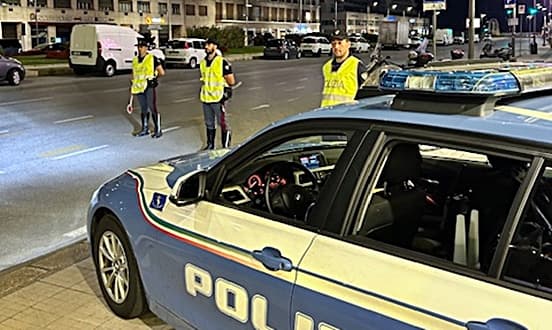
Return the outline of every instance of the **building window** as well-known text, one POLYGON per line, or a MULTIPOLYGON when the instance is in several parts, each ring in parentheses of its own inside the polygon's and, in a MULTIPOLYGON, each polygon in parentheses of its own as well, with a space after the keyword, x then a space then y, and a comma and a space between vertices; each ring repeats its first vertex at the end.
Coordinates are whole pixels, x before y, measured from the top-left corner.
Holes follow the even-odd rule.
POLYGON ((54 0, 54 8, 71 8, 71 1, 69 0, 54 0))
POLYGON ((138 12, 143 13, 150 13, 151 11, 150 7, 150 3, 145 1, 138 1, 137 4, 137 8, 138 12))
POLYGON ((223 16, 222 13, 222 3, 218 2, 216 2, 215 9, 215 16, 216 20, 221 20, 223 16))
POLYGON ((208 16, 208 8, 209 7, 205 6, 200 5, 199 7, 198 5, 198 10, 199 16, 208 16))
POLYGON ((264 21, 268 21, 269 19, 269 12, 270 8, 268 7, 262 7, 261 12, 261 20, 264 21))
POLYGON ((279 8, 279 14, 278 21, 282 22, 285 21, 285 9, 283 8, 279 8))
POLYGON ((89 10, 93 9, 93 4, 92 0, 77 0, 77 9, 89 10))
POLYGON ((236 6, 237 12, 237 18, 240 19, 245 19, 246 14, 245 11, 245 6, 243 4, 239 4, 236 6))
POLYGON ((119 0, 118 7, 119 11, 122 12, 129 13, 127 12, 132 12, 132 1, 124 0, 119 0))
MULTIPOLYGON (((36 0, 36 3, 37 7, 46 7, 47 5, 47 0, 36 0)), ((35 3, 35 0, 28 0, 27 5, 28 3, 28 7, 34 7, 35 3)))
POLYGON ((294 21, 296 17, 293 17, 292 14, 292 10, 290 9, 286 9, 286 21, 294 21))
POLYGON ((9 6, 21 6, 21 1, 19 0, 3 0, 2 2, 9 6))
POLYGON ((187 4, 186 6, 185 4, 185 12, 187 16, 195 16, 195 5, 191 4, 187 4))
POLYGON ((171 4, 172 8, 172 14, 177 15, 181 15, 181 9, 180 4, 171 4))
POLYGON ((278 9, 276 8, 271 8, 271 21, 277 21, 277 19, 278 9))
POLYGON ((226 18, 229 19, 235 19, 234 12, 234 4, 227 3, 226 6, 226 18))
POLYGON ((164 15, 168 13, 168 8, 167 3, 161 3, 160 1, 159 6, 159 7, 158 11, 160 15, 164 15))
POLYGON ((99 10, 102 11, 113 11, 114 6, 113 4, 113 0, 99 0, 99 10))

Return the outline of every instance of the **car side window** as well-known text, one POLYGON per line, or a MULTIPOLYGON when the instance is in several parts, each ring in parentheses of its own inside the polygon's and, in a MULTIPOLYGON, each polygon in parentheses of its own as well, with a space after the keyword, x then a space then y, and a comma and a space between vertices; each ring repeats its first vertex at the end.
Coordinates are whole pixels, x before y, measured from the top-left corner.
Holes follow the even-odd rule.
POLYGON ((364 202, 359 219, 352 231, 350 239, 365 243, 376 241, 421 253, 422 259, 424 254, 486 273, 490 266, 501 233, 507 218, 509 209, 520 186, 528 161, 467 150, 434 145, 405 142, 396 142, 388 146, 378 168, 377 173, 365 194, 364 202))
POLYGON ((201 42, 199 41, 193 41, 193 48, 196 49, 201 49, 202 47, 201 42))
POLYGON ((549 163, 539 177, 536 183, 510 245, 503 273, 503 279, 535 289, 552 293, 552 164, 549 163))
POLYGON ((230 171, 224 182, 221 196, 224 201, 234 204, 244 211, 256 213, 260 212, 300 221, 304 221, 309 210, 318 200, 319 194, 339 161, 343 152, 347 146, 352 132, 337 133, 333 132, 328 134, 317 134, 294 137, 281 142, 267 150, 261 150, 247 162, 230 171))

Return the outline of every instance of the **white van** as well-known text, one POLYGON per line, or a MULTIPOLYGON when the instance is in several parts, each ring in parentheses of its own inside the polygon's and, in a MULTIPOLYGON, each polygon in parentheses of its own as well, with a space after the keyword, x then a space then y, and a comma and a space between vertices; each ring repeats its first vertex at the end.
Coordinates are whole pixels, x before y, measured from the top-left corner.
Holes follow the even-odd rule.
POLYGON ((73 26, 70 42, 70 55, 69 60, 70 66, 73 70, 78 75, 93 71, 100 72, 109 77, 113 76, 118 70, 128 70, 132 69, 132 61, 137 51, 136 45, 137 39, 142 36, 131 28, 127 27, 112 25, 90 24, 81 24, 73 26))

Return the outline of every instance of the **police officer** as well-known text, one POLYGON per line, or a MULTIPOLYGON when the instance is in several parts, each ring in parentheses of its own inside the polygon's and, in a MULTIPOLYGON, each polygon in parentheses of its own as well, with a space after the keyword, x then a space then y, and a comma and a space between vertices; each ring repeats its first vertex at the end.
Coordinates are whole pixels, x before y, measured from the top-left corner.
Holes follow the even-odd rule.
POLYGON ((215 144, 216 128, 215 119, 221 130, 221 137, 222 147, 228 147, 230 143, 230 138, 231 134, 226 111, 226 102, 231 96, 231 86, 235 84, 235 78, 230 63, 224 59, 218 50, 218 42, 213 39, 207 39, 205 45, 205 50, 207 55, 200 63, 200 70, 202 85, 200 93, 200 99, 202 104, 207 137, 207 145, 204 149, 215 149, 215 144))
POLYGON ((366 68, 362 61, 356 57, 351 55, 350 48, 350 42, 348 36, 344 33, 338 30, 332 36, 331 42, 333 58, 325 63, 322 69, 324 80, 324 85, 322 93, 321 107, 331 106, 354 101, 356 97, 359 88, 362 84, 365 78, 366 68))
POLYGON ((149 134, 148 125, 150 111, 153 115, 154 127, 153 138, 158 138, 162 136, 160 121, 160 115, 157 110, 156 101, 156 88, 158 84, 157 78, 166 74, 159 59, 148 52, 149 43, 147 39, 139 38, 137 43, 138 51, 138 55, 134 57, 132 68, 132 80, 131 93, 137 96, 141 110, 141 119, 142 129, 135 136, 144 136, 149 134))

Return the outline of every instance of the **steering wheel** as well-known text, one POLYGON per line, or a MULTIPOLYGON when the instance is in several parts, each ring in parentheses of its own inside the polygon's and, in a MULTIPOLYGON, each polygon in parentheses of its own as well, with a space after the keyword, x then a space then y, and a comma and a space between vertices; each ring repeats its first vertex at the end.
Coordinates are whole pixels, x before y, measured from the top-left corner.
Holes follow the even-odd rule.
POLYGON ((266 182, 265 196, 266 204, 270 213, 289 217, 300 220, 304 220, 307 210, 317 199, 319 189, 319 185, 317 179, 311 171, 300 163, 285 161, 278 161, 269 166, 266 182), (307 182, 311 182, 313 186, 307 187, 301 186, 293 181, 283 185, 278 184, 275 188, 271 189, 270 186, 273 175, 276 174, 289 178, 294 178, 295 171, 300 171, 306 175, 307 182))

